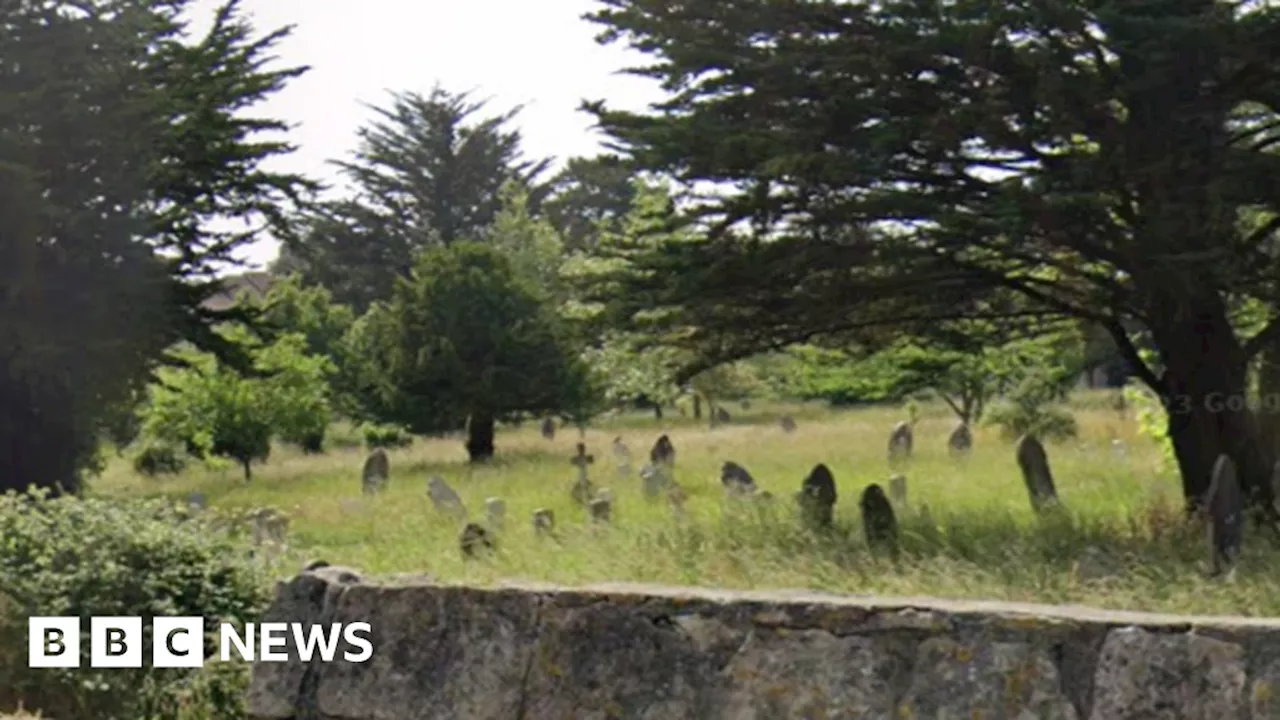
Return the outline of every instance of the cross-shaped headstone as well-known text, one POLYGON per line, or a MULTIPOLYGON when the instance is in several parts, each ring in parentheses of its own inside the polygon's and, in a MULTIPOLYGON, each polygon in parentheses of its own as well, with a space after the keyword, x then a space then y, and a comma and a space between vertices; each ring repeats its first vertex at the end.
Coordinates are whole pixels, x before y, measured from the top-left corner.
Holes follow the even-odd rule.
POLYGON ((578 478, 580 482, 585 482, 587 478, 588 468, 594 461, 594 456, 586 453, 585 447, 585 443, 577 443, 577 455, 571 460, 571 464, 578 468, 578 478))

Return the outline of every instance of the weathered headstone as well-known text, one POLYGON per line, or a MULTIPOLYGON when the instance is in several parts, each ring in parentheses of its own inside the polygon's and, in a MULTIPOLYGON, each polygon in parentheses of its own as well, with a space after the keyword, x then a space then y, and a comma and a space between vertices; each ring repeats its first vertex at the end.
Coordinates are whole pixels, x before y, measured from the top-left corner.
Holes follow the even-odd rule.
POLYGON ((490 497, 485 499, 486 521, 489 527, 495 530, 499 531, 503 529, 505 525, 506 505, 504 500, 496 497, 490 497))
POLYGON ((190 508, 200 510, 207 509, 207 500, 205 494, 198 492, 191 492, 188 497, 188 504, 190 508))
POLYGON ((896 547, 898 532, 896 517, 891 502, 879 485, 873 483, 864 490, 859 502, 865 538, 868 546, 876 549, 896 547))
POLYGON ((659 465, 646 465, 641 471, 642 486, 645 496, 651 499, 656 499, 664 490, 670 486, 671 482, 663 467, 659 465))
POLYGON ((541 424, 541 436, 547 440, 554 440, 556 433, 556 425, 552 417, 546 417, 541 424))
POLYGON ((376 448, 367 457, 362 470, 362 492, 367 495, 375 494, 384 489, 388 482, 390 469, 389 458, 384 448, 376 448))
POLYGON ((796 431, 797 425, 793 417, 789 415, 784 415, 780 420, 780 425, 783 431, 787 433, 791 433, 796 431))
POLYGON ((482 526, 473 522, 465 525, 459 536, 459 544, 462 554, 468 558, 474 557, 483 551, 488 552, 494 549, 494 542, 489 532, 482 526))
POLYGON ((1244 528, 1244 498, 1238 479, 1237 471, 1234 461, 1226 455, 1220 455, 1214 465, 1205 504, 1210 525, 1211 555, 1211 564, 1214 575, 1226 572, 1236 563, 1242 543, 1244 528))
POLYGON ((722 407, 716 406, 711 413, 711 424, 713 427, 730 423, 732 416, 728 411, 722 407))
POLYGON ((893 503, 900 507, 905 507, 907 503, 907 478, 903 475, 899 474, 891 477, 889 481, 889 497, 893 503))
POLYGON ((1016 458, 1034 510, 1039 512, 1048 506, 1058 503, 1055 486, 1045 449, 1038 439, 1028 433, 1020 439, 1016 448, 1016 458))
POLYGON ((837 500, 837 492, 832 472, 823 464, 818 464, 804 481, 801 489, 797 496, 803 519, 809 527, 817 529, 830 527, 833 521, 834 505, 837 500))
POLYGON ((613 503, 611 498, 607 496, 601 496, 591 500, 588 506, 591 518, 594 522, 603 523, 611 523, 613 503))
POLYGON ((950 453, 953 457, 967 455, 971 450, 973 442, 972 432, 966 423, 960 423, 953 431, 948 439, 948 448, 950 453))
POLYGON ((428 478, 428 495, 431 500, 436 511, 449 515, 460 520, 466 518, 467 512, 464 505, 455 490, 441 478, 436 475, 428 478))
POLYGON ((673 466, 675 462, 675 449, 673 444, 668 435, 663 434, 655 443, 650 453, 650 460, 653 465, 658 466, 662 465, 673 466))
POLYGON ((891 462, 898 463, 909 459, 912 455, 913 443, 913 432, 912 427, 907 421, 901 421, 894 426, 889 439, 889 458, 891 462))
POLYGON ((622 439, 621 436, 616 436, 613 442, 612 449, 618 467, 619 475, 624 478, 630 477, 632 470, 632 456, 629 448, 622 439))
POLYGON ((544 536, 549 535, 554 531, 555 525, 555 518, 553 510, 546 508, 539 508, 534 511, 533 516, 533 527, 536 534, 544 536))
POLYGON ((728 460, 723 464, 720 478, 725 490, 731 494, 742 495, 754 493, 757 489, 755 481, 744 467, 728 460))
POLYGON ((587 454, 584 443, 579 442, 576 446, 577 451, 575 456, 571 460, 571 464, 577 468, 578 472, 577 478, 581 481, 585 481, 588 476, 588 467, 594 463, 594 456, 587 454))

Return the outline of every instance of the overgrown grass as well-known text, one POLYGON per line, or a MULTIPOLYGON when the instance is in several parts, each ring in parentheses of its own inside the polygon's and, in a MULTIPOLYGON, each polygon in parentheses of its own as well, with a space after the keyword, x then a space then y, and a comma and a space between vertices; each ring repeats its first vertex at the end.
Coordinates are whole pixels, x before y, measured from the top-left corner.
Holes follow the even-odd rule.
POLYGON ((1079 440, 1049 446, 1050 459, 1067 515, 1045 519, 1034 517, 1010 446, 994 427, 977 430, 974 453, 967 463, 953 462, 945 450, 954 419, 943 406, 923 406, 915 437, 916 457, 905 473, 909 480, 909 507, 899 509, 903 551, 896 559, 872 555, 863 542, 857 502, 862 489, 893 474, 886 457, 888 429, 906 414, 899 408, 868 408, 834 412, 812 407, 733 407, 734 424, 711 431, 679 417, 663 423, 638 415, 599 424, 585 433, 589 451, 596 456, 592 479, 616 495, 615 522, 608 528, 593 527, 568 494, 575 473, 568 460, 580 435, 565 428, 550 443, 540 437, 535 422, 499 433, 499 460, 492 467, 470 468, 459 439, 421 440, 393 452, 390 490, 370 502, 361 498, 359 477, 364 451, 350 447, 311 457, 279 450, 248 485, 234 471, 193 470, 178 478, 152 480, 139 477, 124 463, 113 465, 93 487, 98 493, 183 495, 198 489, 218 506, 276 506, 291 515, 291 551, 299 562, 316 557, 375 573, 426 572, 444 580, 483 584, 518 578, 573 584, 601 581, 635 581, 745 588, 804 588, 860 594, 916 595, 1068 603, 1137 610, 1250 615, 1280 615, 1280 577, 1272 571, 1276 550, 1263 535, 1250 534, 1239 569, 1230 582, 1206 579, 1207 536, 1182 516, 1178 480, 1160 469, 1160 453, 1104 400, 1085 396, 1078 405, 1079 440), (508 504, 508 526, 493 559, 464 562, 457 547, 458 524, 434 512, 424 490, 428 475, 440 474, 458 490, 475 520, 482 518, 485 497, 501 496, 508 504), (620 479, 609 448, 618 433, 631 447, 638 471, 653 441, 666 430, 677 447, 677 480, 689 494, 686 520, 676 520, 666 502, 646 502, 637 476, 620 479), (839 491, 834 532, 820 537, 800 530, 790 498, 810 469, 820 461, 833 469, 839 491), (725 459, 742 463, 778 499, 771 510, 726 501, 718 477, 725 459), (555 509, 559 542, 536 538, 529 517, 538 506, 555 509), (801 428, 793 435, 782 433, 775 420, 784 412, 795 414, 801 428), (919 512, 927 504, 932 523, 919 512))

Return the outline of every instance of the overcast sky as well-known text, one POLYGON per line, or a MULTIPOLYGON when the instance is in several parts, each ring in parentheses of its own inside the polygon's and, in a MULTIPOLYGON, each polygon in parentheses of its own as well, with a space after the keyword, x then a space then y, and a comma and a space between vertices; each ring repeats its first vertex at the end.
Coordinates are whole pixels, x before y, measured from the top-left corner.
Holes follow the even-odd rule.
MULTIPOLYGON (((300 147, 285 167, 329 182, 336 178, 324 162, 352 150, 356 130, 369 116, 361 102, 384 103, 387 90, 427 92, 436 81, 451 91, 474 89, 478 97, 490 97, 494 112, 525 104, 518 121, 529 155, 563 157, 595 154, 601 138, 590 129, 590 117, 576 111, 581 100, 603 98, 616 107, 639 110, 660 97, 655 85, 646 79, 616 74, 618 69, 643 62, 643 58, 619 46, 602 47, 593 41, 598 27, 579 18, 596 7, 593 0, 270 0, 242 0, 260 30, 295 24, 294 34, 278 48, 283 64, 311 66, 312 70, 262 107, 268 113, 296 125, 291 140, 300 147)), ((274 242, 253 248, 246 256, 255 263, 267 262, 277 253, 274 242)), ((207 18, 219 0, 196 0, 199 17, 207 18)))

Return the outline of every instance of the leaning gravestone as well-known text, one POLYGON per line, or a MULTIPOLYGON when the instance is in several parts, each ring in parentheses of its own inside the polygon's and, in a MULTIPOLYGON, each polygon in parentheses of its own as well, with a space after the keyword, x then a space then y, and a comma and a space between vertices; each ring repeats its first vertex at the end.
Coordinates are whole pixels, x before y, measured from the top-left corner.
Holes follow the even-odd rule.
POLYGON ((793 417, 789 415, 784 415, 780 420, 780 426, 783 431, 787 433, 791 433, 796 431, 797 425, 793 417))
POLYGON ((838 499, 833 476, 826 464, 818 464, 804 481, 801 490, 797 495, 797 501, 800 506, 802 517, 806 525, 813 529, 820 529, 830 527, 833 521, 834 505, 838 499))
POLYGON ((591 518, 593 522, 602 523, 611 523, 613 502, 611 498, 607 496, 601 496, 591 500, 588 506, 591 518))
POLYGON ((437 476, 433 476, 428 479, 428 495, 431 500, 436 511, 453 517, 460 520, 465 519, 467 515, 465 507, 456 491, 441 478, 437 476))
POLYGON ((673 444, 668 435, 663 434, 655 443, 650 452, 650 459, 652 465, 659 466, 673 466, 675 462, 675 449, 673 444))
POLYGON ((1210 524, 1211 553, 1211 564, 1214 575, 1226 572, 1234 565, 1241 549, 1244 527, 1244 504, 1235 464, 1228 455, 1220 455, 1214 465, 1205 504, 1210 524))
POLYGON ((612 445, 612 451, 618 467, 619 475, 624 478, 630 477, 632 470, 632 459, 631 452, 629 448, 622 439, 621 436, 616 436, 612 445))
POLYGON ((539 508, 534 511, 533 516, 533 527, 537 535, 542 536, 546 536, 553 533, 555 526, 555 518, 553 510, 545 508, 539 508))
POLYGON ((1048 506, 1058 504, 1058 499, 1046 452, 1041 442, 1030 433, 1020 438, 1016 448, 1016 458, 1029 494, 1031 503, 1035 512, 1040 512, 1048 506))
POLYGON ((384 448, 377 448, 370 453, 365 462, 362 471, 362 492, 367 495, 375 494, 384 489, 389 479, 389 458, 384 448))
POLYGON ((723 464, 720 478, 723 486, 728 493, 736 495, 747 495, 756 492, 757 488, 755 481, 744 467, 728 460, 723 464))
POLYGON ((889 481, 889 497, 893 503, 901 507, 905 507, 907 503, 907 480, 905 476, 899 474, 891 477, 889 481))
POLYGON ((499 531, 503 529, 505 524, 506 506, 505 502, 500 498, 494 497, 490 497, 485 499, 486 521, 489 527, 495 530, 499 531))
POLYGON ((664 470, 662 466, 654 465, 647 465, 641 470, 642 488, 646 497, 652 499, 656 499, 663 491, 671 485, 671 481, 664 470))
POLYGON ((550 417, 544 419, 541 425, 541 435, 547 440, 554 440, 556 433, 556 428, 554 420, 550 417))
POLYGON ((471 558, 476 556, 482 551, 493 551, 494 543, 488 531, 478 523, 467 523, 459 535, 459 546, 464 557, 471 558))
POLYGON ((905 420, 895 425, 891 433, 889 441, 889 458, 891 462, 896 463, 910 459, 913 447, 913 433, 911 425, 905 420))
POLYGON ((898 532, 896 519, 892 505, 882 488, 876 484, 872 484, 864 490, 859 502, 866 542, 870 548, 876 549, 896 547, 898 532))
POLYGON ((949 437, 948 442, 948 448, 950 453, 953 457, 967 455, 971 450, 973 442, 972 433, 969 427, 966 423, 960 423, 953 431, 949 437))

